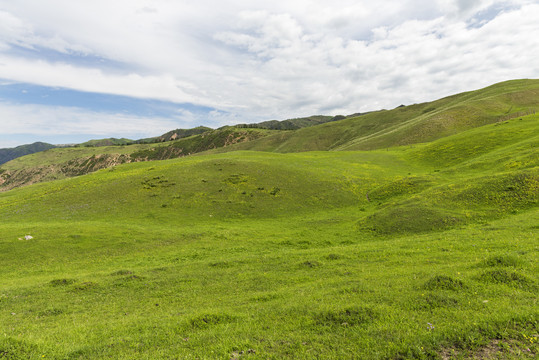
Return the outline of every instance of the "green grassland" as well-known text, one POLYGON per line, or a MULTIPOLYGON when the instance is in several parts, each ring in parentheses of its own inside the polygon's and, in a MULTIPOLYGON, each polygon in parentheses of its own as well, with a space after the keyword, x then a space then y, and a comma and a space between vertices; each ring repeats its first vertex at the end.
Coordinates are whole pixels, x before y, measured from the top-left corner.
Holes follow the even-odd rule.
POLYGON ((0 149, 0 165, 19 157, 41 151, 44 151, 56 147, 50 144, 39 142, 37 142, 32 144, 24 145, 13 148, 6 148, 0 149))
MULTIPOLYGON (((278 137, 294 140, 300 133, 318 128, 321 143, 330 126, 349 126, 348 119, 294 131, 285 131, 221 149, 175 159, 124 164, 83 175, 10 190, 0 196, 0 359, 388 359, 534 359, 539 353, 539 275, 539 155, 539 114, 526 114, 533 104, 505 95, 514 107, 503 120, 496 109, 489 118, 423 139, 421 143, 405 141, 368 150, 356 150, 368 142, 347 142, 353 150, 280 153, 259 151, 227 151, 278 137)), ((489 112, 485 101, 501 102, 501 91, 521 92, 522 86, 511 82, 486 89, 479 100, 471 93, 459 95, 459 105, 468 102, 489 112)), ((454 97, 440 100, 448 110, 454 97)), ((281 150, 302 150, 286 143, 281 150)), ((138 145, 137 151, 147 151, 149 145, 138 145)), ((95 148, 80 148, 71 151, 91 151, 95 148)), ((405 139, 406 129, 397 130, 405 139)))
POLYGON ((285 152, 328 150, 362 150, 381 149, 398 145, 404 145, 427 142, 455 134, 476 127, 518 117, 536 111, 539 104, 539 80, 514 80, 501 83, 482 89, 455 95, 431 102, 401 107, 391 110, 373 112, 363 115, 290 132, 280 133, 254 141, 237 145, 237 149, 285 152))
POLYGON ((96 147, 109 146, 128 145, 133 143, 135 141, 125 138, 118 139, 116 138, 104 138, 106 139, 101 139, 91 140, 77 145, 77 146, 82 147, 96 147))
POLYGON ((203 135, 194 135, 178 140, 165 143, 139 144, 134 144, 122 146, 88 146, 61 148, 57 148, 48 150, 18 158, 2 165, 1 169, 14 171, 31 168, 44 165, 49 166, 53 166, 67 163, 74 160, 95 156, 112 155, 129 155, 136 154, 132 157, 142 159, 143 155, 151 159, 159 157, 151 153, 161 154, 171 147, 179 150, 186 155, 192 152, 199 152, 214 148, 221 147, 252 138, 257 138, 276 132, 274 131, 259 129, 237 129, 233 127, 229 127, 218 130, 209 131, 203 135))
MULTIPOLYGON (((186 130, 174 130, 158 138, 141 140, 139 144, 94 147, 94 145, 107 145, 111 139, 88 142, 84 148, 63 148, 35 154, 14 160, 0 167, 0 191, 44 181, 54 180, 83 174, 124 163, 175 158, 203 152, 220 153, 241 150, 267 151, 284 153, 309 151, 386 149, 390 147, 416 144, 436 140, 487 124, 498 123, 535 113, 539 105, 539 80, 512 80, 481 89, 447 97, 436 101, 346 117, 315 116, 278 122, 274 121, 235 127, 225 127, 215 130, 202 127, 186 130), (293 130, 278 130, 274 129, 297 129, 293 130)), ((116 145, 130 141, 125 139, 112 139, 116 141, 116 145)))
MULTIPOLYGON (((226 148, 231 145, 260 138, 279 131, 262 129, 246 129, 231 127, 226 127, 216 130, 210 130, 200 134, 186 137, 173 141, 167 141, 165 137, 173 136, 169 133, 165 134, 163 138, 166 143, 150 143, 134 144, 123 146, 101 146, 88 145, 80 147, 58 148, 45 151, 14 159, 0 167, 0 191, 7 190, 36 183, 83 175, 91 172, 125 163, 168 159, 182 157, 216 148, 226 148)), ((199 132, 205 128, 196 128, 192 131, 199 132)), ((179 132, 170 132, 176 134, 179 132)))

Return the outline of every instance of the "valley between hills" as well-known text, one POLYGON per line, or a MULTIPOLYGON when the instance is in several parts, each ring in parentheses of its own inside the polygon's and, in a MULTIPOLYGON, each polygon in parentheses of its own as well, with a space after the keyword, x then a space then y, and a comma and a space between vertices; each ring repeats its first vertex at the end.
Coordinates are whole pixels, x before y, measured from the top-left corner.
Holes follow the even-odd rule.
POLYGON ((431 359, 533 359, 539 354, 539 241, 539 80, 515 80, 429 102, 367 113, 338 117, 321 116, 277 122, 173 131, 153 140, 107 139, 69 147, 54 147, 11 159, 0 166, 0 358, 13 359, 431 359))

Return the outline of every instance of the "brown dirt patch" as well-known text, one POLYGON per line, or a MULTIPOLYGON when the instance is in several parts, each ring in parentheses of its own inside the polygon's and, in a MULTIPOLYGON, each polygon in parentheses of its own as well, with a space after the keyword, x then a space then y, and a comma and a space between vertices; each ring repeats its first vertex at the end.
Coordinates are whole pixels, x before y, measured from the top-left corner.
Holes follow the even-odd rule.
POLYGON ((442 350, 439 354, 443 360, 469 359, 478 360, 494 360, 523 359, 535 359, 538 355, 535 347, 530 347, 516 340, 497 340, 492 340, 492 341, 487 345, 474 350, 465 350, 454 348, 447 348, 442 350))

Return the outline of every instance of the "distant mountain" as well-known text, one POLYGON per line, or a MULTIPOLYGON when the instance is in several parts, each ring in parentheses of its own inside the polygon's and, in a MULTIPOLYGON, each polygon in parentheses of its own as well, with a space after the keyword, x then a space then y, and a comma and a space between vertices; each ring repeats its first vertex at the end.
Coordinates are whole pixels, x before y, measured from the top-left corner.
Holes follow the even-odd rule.
POLYGON ((50 149, 54 148, 57 146, 46 143, 40 142, 34 142, 36 143, 26 145, 22 145, 14 148, 6 148, 0 149, 0 164, 3 164, 16 158, 38 152, 44 151, 50 149))
POLYGON ((296 130, 302 128, 318 125, 329 122, 340 120, 347 118, 348 117, 340 115, 334 116, 314 115, 307 117, 290 119, 281 121, 275 120, 271 120, 253 124, 244 124, 236 125, 236 127, 243 128, 257 128, 275 130, 296 130))
POLYGON ((252 141, 279 131, 263 129, 251 129, 231 127, 224 127, 219 129, 207 131, 200 134, 164 142, 158 142, 120 146, 79 146, 55 149, 53 154, 32 154, 20 159, 16 159, 0 167, 0 191, 3 191, 39 182, 43 182, 81 175, 122 164, 135 162, 178 158, 205 151, 229 147, 239 143, 252 141))
POLYGON ((170 131, 160 136, 151 138, 141 139, 134 142, 140 144, 150 143, 154 143, 170 141, 177 140, 183 138, 189 137, 195 135, 199 135, 212 130, 210 127, 199 126, 194 128, 188 129, 178 129, 170 131))
MULTIPOLYGON (((136 140, 111 138, 92 140, 80 144, 72 145, 76 147, 95 147, 123 145, 142 144, 152 144, 173 141, 215 131, 214 129, 203 126, 187 129, 176 129, 168 132, 160 136, 140 139, 136 140)), ((347 116, 338 115, 336 116, 314 115, 308 117, 289 119, 281 121, 276 120, 272 120, 251 124, 241 124, 232 126, 224 126, 216 130, 226 130, 229 128, 240 128, 275 130, 295 130, 322 124, 329 122, 345 119, 352 116, 357 116, 363 114, 356 114, 347 116)))
POLYGON ((106 139, 101 139, 91 140, 80 144, 74 145, 77 147, 93 147, 112 146, 125 145, 129 145, 134 143, 134 141, 129 139, 123 138, 119 139, 115 138, 104 138, 106 139))
MULTIPOLYGON (((340 115, 334 116, 314 115, 308 117, 289 119, 280 121, 278 120, 271 120, 258 123, 248 124, 242 124, 231 126, 224 126, 216 130, 225 130, 228 128, 248 128, 274 130, 295 130, 322 124, 329 122, 345 119, 349 117, 340 115)), ((200 126, 192 129, 178 129, 170 131, 158 137, 138 140, 134 143, 147 143, 164 142, 177 140, 195 135, 199 135, 215 130, 208 127, 200 126)), ((354 116, 361 115, 359 114, 355 114, 354 116)))
POLYGON ((136 151, 130 154, 130 158, 134 161, 161 160, 185 156, 192 154, 214 149, 223 148, 236 144, 252 141, 269 135, 275 132, 265 129, 260 129, 256 128, 250 129, 227 126, 215 130, 211 129, 208 131, 188 137, 172 139, 166 144, 161 144, 136 151))

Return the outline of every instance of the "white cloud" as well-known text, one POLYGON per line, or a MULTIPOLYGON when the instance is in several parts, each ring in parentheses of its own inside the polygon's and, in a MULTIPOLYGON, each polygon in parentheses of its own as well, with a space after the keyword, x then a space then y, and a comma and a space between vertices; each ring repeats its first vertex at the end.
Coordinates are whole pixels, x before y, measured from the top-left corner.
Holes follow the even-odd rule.
MULTIPOLYGON (((20 141, 16 140, 4 140, 0 138, 0 149, 9 148, 13 148, 18 146, 21 145, 20 141)), ((30 143, 31 141, 31 140, 27 142, 30 143)))
POLYGON ((58 107, 38 105, 20 105, 4 103, 0 103, 0 117, 4 121, 0 123, 0 134, 4 135, 29 133, 46 136, 56 136, 82 134, 109 136, 123 136, 128 137, 134 135, 144 134, 155 136, 175 128, 185 120, 179 117, 177 120, 154 118, 147 118, 115 113, 107 113, 93 112, 78 108, 58 107))
POLYGON ((188 94, 194 89, 193 85, 180 81, 170 74, 142 75, 135 73, 120 74, 114 73, 107 73, 101 69, 84 67, 63 63, 53 63, 41 60, 28 60, 19 57, 5 56, 0 55, 0 78, 15 80, 19 82, 30 83, 43 86, 60 87, 84 91, 111 94, 117 94, 141 98, 151 98, 179 102, 190 102, 203 103, 205 100, 194 94, 188 94))
POLYGON ((33 49, 37 47, 42 47, 64 53, 76 52, 77 53, 88 53, 88 49, 80 45, 74 45, 69 43, 57 34, 50 36, 42 36, 35 34, 32 25, 25 22, 21 19, 8 12, 0 10, 0 51, 8 50, 13 46, 19 46, 24 48, 33 49))
MULTIPOLYGON (((539 76, 539 69, 533 49, 539 48, 539 6, 534 0, 404 0, 367 1, 347 0, 323 1, 312 0, 257 2, 245 0, 183 2, 162 0, 102 0, 84 1, 50 0, 46 2, 34 0, 0 1, 0 79, 93 92, 194 103, 217 109, 203 120, 200 115, 184 114, 184 118, 211 122, 216 125, 293 117, 317 113, 342 114, 393 107, 405 103, 433 100, 439 97, 484 86, 507 79, 539 76), (91 56, 120 64, 123 68, 108 69, 97 64, 80 64, 70 58, 49 58, 45 55, 31 59, 9 50, 15 46, 39 50, 44 48, 62 53, 91 56), (470 26, 470 22, 485 11, 495 8, 492 14, 470 26)), ((49 122, 59 121, 50 115, 49 122)))
POLYGON ((270 113, 275 108, 284 108, 283 114, 296 115, 304 114, 321 109, 344 112, 374 109, 378 106, 391 107, 403 102, 427 101, 455 92, 477 88, 497 81, 522 77, 536 77, 539 73, 532 50, 539 45, 539 27, 535 19, 539 14, 539 5, 530 5, 524 8, 503 13, 489 23, 480 28, 471 28, 463 21, 449 20, 441 16, 430 20, 409 20, 393 27, 375 28, 372 40, 357 40, 317 34, 308 34, 301 28, 280 37, 282 41, 276 41, 272 27, 285 23, 292 23, 292 19, 268 14, 258 17, 258 23, 254 22, 230 32, 218 34, 217 38, 227 44, 247 51, 250 61, 241 65, 241 73, 252 72, 250 90, 259 96, 261 103, 253 104, 261 111, 270 113))

